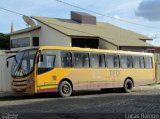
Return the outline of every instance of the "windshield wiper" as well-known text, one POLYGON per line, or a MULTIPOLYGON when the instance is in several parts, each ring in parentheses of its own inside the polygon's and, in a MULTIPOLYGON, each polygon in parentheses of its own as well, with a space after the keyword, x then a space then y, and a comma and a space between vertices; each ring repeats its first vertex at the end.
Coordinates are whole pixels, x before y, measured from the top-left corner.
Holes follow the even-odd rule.
MULTIPOLYGON (((25 52, 24 52, 21 58, 21 60, 18 65, 16 69, 15 70, 14 76, 15 75, 16 77, 16 74, 15 73, 19 71, 22 65, 22 63, 25 52)), ((18 64, 18 61, 17 62, 18 64)))
POLYGON ((21 67, 21 71, 23 75, 26 75, 27 73, 25 69, 22 69, 22 67, 21 67))

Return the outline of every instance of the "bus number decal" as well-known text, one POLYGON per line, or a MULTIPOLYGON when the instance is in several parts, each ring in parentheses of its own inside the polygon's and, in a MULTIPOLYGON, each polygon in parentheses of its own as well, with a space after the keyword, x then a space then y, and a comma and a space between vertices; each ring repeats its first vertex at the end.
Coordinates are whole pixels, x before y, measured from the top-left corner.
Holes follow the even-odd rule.
POLYGON ((110 77, 118 77, 120 75, 120 71, 116 70, 109 70, 110 77))

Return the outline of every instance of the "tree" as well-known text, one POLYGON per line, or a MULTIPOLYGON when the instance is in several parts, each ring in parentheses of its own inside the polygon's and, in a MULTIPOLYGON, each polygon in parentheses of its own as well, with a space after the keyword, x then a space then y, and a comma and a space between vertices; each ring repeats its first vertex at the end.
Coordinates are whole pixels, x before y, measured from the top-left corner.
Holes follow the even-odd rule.
POLYGON ((3 50, 9 50, 10 48, 10 36, 2 33, 0 33, 0 49, 3 50))

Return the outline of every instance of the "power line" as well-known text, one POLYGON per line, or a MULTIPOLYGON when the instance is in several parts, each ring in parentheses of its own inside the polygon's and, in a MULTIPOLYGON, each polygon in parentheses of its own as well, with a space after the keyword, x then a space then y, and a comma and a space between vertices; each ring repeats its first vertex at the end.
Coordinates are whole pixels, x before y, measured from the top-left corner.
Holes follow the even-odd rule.
MULTIPOLYGON (((145 27, 155 28, 158 29, 156 27, 144 25, 133 22, 126 20, 118 18, 117 18, 110 16, 99 13, 95 11, 90 10, 83 8, 80 7, 66 2, 59 0, 55 0, 58 2, 62 2, 60 3, 66 4, 73 7, 83 10, 94 13, 95 14, 105 17, 107 17, 113 19, 114 19, 125 22, 132 24, 133 24, 145 27)), ((12 13, 22 16, 28 16, 26 15, 25 15, 16 11, 15 11, 8 9, 0 7, 0 10, 2 10, 12 13)))
MULTIPOLYGON (((84 33, 91 35, 95 36, 94 35, 96 34, 93 34, 79 30, 74 29, 66 27, 61 25, 55 24, 51 22, 46 22, 52 24, 53 24, 53 25, 61 27, 67 29, 79 32, 84 33)), ((15 11, 4 8, 0 7, 0 9, 8 12, 16 14, 22 16, 27 16, 23 14, 15 11)))
MULTIPOLYGON (((86 32, 79 30, 78 30, 71 28, 61 25, 50 22, 46 22, 56 26, 63 27, 63 28, 75 31, 79 32, 84 33, 95 36, 96 35, 88 32, 86 32)), ((7 11, 21 16, 27 16, 23 14, 18 12, 14 11, 4 8, 0 7, 1 10, 7 11)), ((110 39, 114 39, 109 37, 103 36, 97 36, 100 37, 104 37, 110 39)), ((96 13, 96 12, 95 11, 95 13, 96 13)), ((36 18, 36 20, 37 20, 37 19, 36 18)), ((39 21, 39 20, 38 19, 38 21, 39 21)), ((44 21, 43 20, 43 22, 44 22, 44 21)))
MULTIPOLYGON (((79 32, 84 33, 95 36, 95 34, 90 33, 79 30, 77 30, 70 28, 60 25, 52 23, 51 24, 61 27, 71 30, 79 32)), ((27 16, 23 14, 15 11, 4 8, 0 7, 1 10, 8 11, 8 12, 16 14, 22 16, 27 16)), ((111 38, 107 37, 110 39, 113 39, 111 38)), ((58 1, 60 0, 55 0, 58 1)), ((51 22, 46 22, 49 23, 51 22)), ((90 10, 90 12, 91 12, 91 11, 90 10)), ((95 13, 96 13, 96 12, 95 11, 95 13)), ((98 13, 97 12, 97 14, 98 14, 98 13)))
MULTIPOLYGON (((79 9, 93 13, 104 17, 108 17, 109 18, 118 20, 124 22, 137 25, 140 26, 154 28, 158 29, 155 27, 149 26, 140 24, 133 22, 123 19, 119 18, 116 18, 112 16, 102 14, 95 11, 89 10, 75 5, 59 0, 55 0, 58 2, 71 6, 79 9)), ((8 12, 16 14, 22 16, 24 16, 24 14, 20 13, 19 12, 4 8, 0 7, 0 9, 8 12)))
POLYGON ((1 10, 7 11, 11 13, 17 14, 18 15, 23 16, 25 14, 22 14, 16 11, 11 10, 4 8, 0 7, 1 10))
POLYGON ((94 11, 84 8, 78 6, 65 2, 61 0, 55 0, 55 1, 68 5, 79 9, 93 13, 101 16, 113 19, 117 20, 128 23, 140 26, 147 27, 154 28, 156 27, 150 26, 149 26, 141 24, 134 22, 123 19, 119 18, 115 18, 115 17, 103 14, 99 13, 95 11, 94 11))

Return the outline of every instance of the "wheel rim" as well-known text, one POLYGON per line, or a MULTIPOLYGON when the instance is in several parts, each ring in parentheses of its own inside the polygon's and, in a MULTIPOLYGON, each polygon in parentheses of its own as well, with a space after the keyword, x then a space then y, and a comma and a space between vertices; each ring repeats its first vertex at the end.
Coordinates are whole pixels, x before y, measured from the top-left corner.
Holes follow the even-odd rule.
POLYGON ((62 86, 62 90, 63 94, 69 94, 70 92, 70 86, 67 84, 66 84, 62 86))

